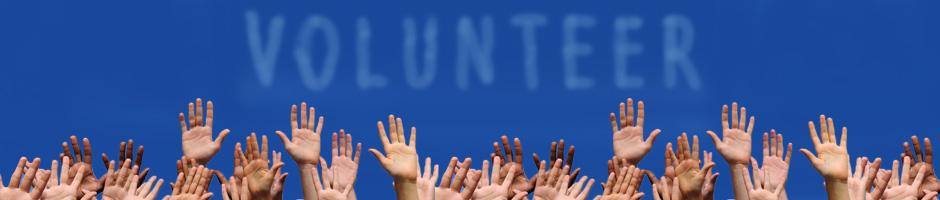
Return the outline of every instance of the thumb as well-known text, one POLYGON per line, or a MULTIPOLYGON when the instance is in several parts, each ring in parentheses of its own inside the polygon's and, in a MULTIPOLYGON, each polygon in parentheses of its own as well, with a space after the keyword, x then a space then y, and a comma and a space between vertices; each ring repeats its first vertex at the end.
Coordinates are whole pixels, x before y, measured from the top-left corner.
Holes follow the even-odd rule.
POLYGON ((801 152, 806 155, 806 157, 810 160, 813 165, 816 165, 818 159, 813 153, 806 149, 800 149, 800 153, 801 152))

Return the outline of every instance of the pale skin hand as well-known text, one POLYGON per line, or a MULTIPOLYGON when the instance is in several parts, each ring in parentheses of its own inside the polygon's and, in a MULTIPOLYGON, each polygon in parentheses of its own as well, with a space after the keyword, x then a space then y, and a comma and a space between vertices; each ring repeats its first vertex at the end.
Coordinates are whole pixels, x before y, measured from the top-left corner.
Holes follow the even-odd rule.
MULTIPOLYGON (((722 156, 731 168, 735 169, 747 166, 751 153, 751 140, 754 123, 754 117, 750 117, 750 120, 745 127, 747 117, 745 107, 740 107, 741 114, 739 119, 737 103, 732 103, 731 121, 729 123, 728 114, 728 106, 724 105, 722 109, 722 125, 723 139, 720 139, 713 131, 708 131, 707 133, 715 144, 717 150, 722 156)), ((738 170, 730 170, 732 178, 734 193, 736 199, 744 199, 748 198, 745 182, 743 178, 743 174, 738 170)))
MULTIPOLYGON (((714 191, 717 179, 720 173, 712 173, 713 169, 714 168, 710 168, 706 171, 706 175, 702 190, 703 199, 710 200, 714 199, 714 191)), ((712 155, 713 153, 707 151, 703 151, 705 165, 710 165, 708 164, 714 165, 713 159, 712 155)), ((654 178, 656 176, 650 176, 654 178)))
MULTIPOLYGON (((283 194, 284 183, 288 174, 287 172, 282 174, 280 168, 275 171, 275 180, 272 186, 271 190, 271 194, 272 200, 282 200, 283 194)), ((277 151, 272 151, 273 161, 275 165, 279 163, 284 164, 281 160, 281 153, 275 152, 277 151)))
POLYGON ((512 177, 515 177, 517 169, 512 165, 508 176, 501 182, 495 181, 499 179, 499 172, 501 171, 500 158, 497 157, 493 159, 496 164, 493 165, 492 171, 488 171, 489 165, 489 161, 483 161, 482 174, 478 188, 473 193, 473 199, 478 200, 505 200, 509 198, 509 192, 512 181, 512 177))
POLYGON ((69 157, 71 162, 70 167, 69 176, 66 182, 70 182, 81 166, 85 166, 86 172, 85 176, 79 178, 82 178, 82 183, 80 184, 80 188, 84 196, 84 191, 92 191, 97 192, 104 188, 104 181, 99 181, 92 170, 91 157, 91 147, 90 142, 87 138, 83 138, 82 143, 79 143, 76 136, 71 136, 70 140, 72 148, 69 151, 68 143, 64 142, 62 145, 64 153, 60 155, 60 159, 63 157, 69 157))
POLYGON ((931 196, 925 194, 924 191, 936 192, 940 190, 940 182, 935 173, 932 163, 933 159, 932 152, 932 147, 929 138, 924 138, 924 145, 925 149, 923 156, 922 156, 920 147, 917 136, 912 136, 911 139, 914 149, 913 154, 910 149, 909 144, 905 142, 904 145, 906 156, 911 157, 914 162, 912 169, 915 171, 923 167, 927 169, 924 182, 918 192, 918 197, 931 196))
POLYGON ((247 182, 247 178, 237 179, 233 176, 227 182, 222 185, 223 200, 251 200, 249 190, 247 184, 241 184, 247 182))
POLYGON ((172 194, 164 197, 163 200, 207 200, 213 196, 213 193, 207 192, 207 188, 203 187, 206 183, 210 181, 213 174, 210 170, 201 165, 189 169, 189 173, 179 173, 175 184, 171 184, 173 190, 172 194))
MULTIPOLYGON (((553 166, 555 161, 565 158, 564 149, 564 140, 560 140, 557 142, 552 142, 551 144, 550 157, 550 161, 549 166, 553 166)), ((573 166, 573 161, 575 150, 573 145, 569 147, 567 159, 564 159, 565 165, 569 166, 573 166)), ((572 179, 568 181, 573 184, 575 180, 581 169, 577 168, 572 171, 567 171, 566 174, 571 176, 572 179)), ((541 160, 537 154, 533 154, 533 158, 534 164, 538 165, 541 160)))
MULTIPOLYGON (((66 164, 63 164, 60 171, 58 169, 59 162, 53 160, 49 180, 47 184, 47 188, 42 192, 42 199, 55 200, 74 200, 82 196, 80 186, 82 179, 71 178, 71 181, 66 181, 69 177, 70 165, 66 164), (61 175, 57 174, 61 172, 61 175)), ((83 177, 86 172, 84 165, 80 165, 76 175, 78 177, 83 177)), ((62 163, 71 163, 71 160, 67 157, 62 157, 62 163)))
POLYGON ((2 184, 2 179, 0 179, 0 199, 9 200, 28 200, 39 199, 46 187, 50 174, 48 173, 37 174, 40 164, 40 158, 35 158, 31 163, 27 163, 27 157, 22 157, 19 161, 10 181, 8 186, 4 187, 2 184), (39 174, 38 183, 32 183, 39 174), (25 172, 25 178, 23 176, 25 172), (22 184, 21 181, 21 176, 22 178, 22 184))
POLYGON ((613 131, 613 147, 615 155, 620 159, 626 159, 629 165, 637 165, 651 149, 656 138, 661 131, 658 129, 653 130, 645 141, 643 140, 644 104, 641 100, 638 104, 638 111, 634 122, 633 100, 628 97, 626 108, 624 103, 620 103, 620 115, 619 124, 614 113, 610 113, 610 117, 613 131))
MULTIPOLYGON (((134 151, 133 150, 134 144, 134 140, 128 140, 128 142, 120 142, 118 166, 123 166, 124 160, 130 160, 134 162, 134 165, 142 167, 142 159, 144 151, 144 147, 142 145, 138 147, 136 158, 133 156, 134 151)), ((137 174, 140 178, 139 183, 143 184, 150 170, 148 169, 144 169, 137 174)), ((109 165, 110 160, 106 154, 102 152, 102 161, 105 166, 109 165)))
POLYGON ((926 168, 919 168, 912 181, 909 174, 913 174, 911 158, 905 156, 904 158, 903 173, 898 174, 898 162, 896 159, 893 164, 893 172, 891 181, 888 185, 888 189, 885 190, 883 198, 887 200, 913 200, 917 199, 917 194, 919 189, 922 185, 924 178, 925 178, 926 168), (901 180, 897 180, 899 176, 901 180))
MULTIPOLYGON (((742 168, 740 169, 744 175, 745 180, 750 200, 777 200, 781 194, 784 187, 778 187, 774 190, 770 190, 767 186, 769 183, 768 179, 761 181, 756 177, 763 173, 763 176, 769 176, 768 172, 766 171, 761 172, 756 165, 756 161, 753 161, 754 166, 753 167, 755 176, 752 185, 752 180, 747 168, 742 168)), ((786 181, 784 176, 784 182, 786 181)))
POLYGON ((619 173, 610 173, 606 184, 602 184, 604 189, 603 194, 595 197, 594 200, 637 200, 643 197, 645 194, 637 191, 642 181, 642 177, 645 175, 642 170, 631 165, 632 166, 620 168, 619 173))
POLYGON ((439 166, 434 164, 433 173, 432 175, 431 168, 431 157, 427 157, 425 162, 423 174, 419 177, 416 184, 418 193, 418 200, 434 200, 434 193, 435 187, 439 173, 439 166))
POLYGON ((106 183, 102 194, 103 200, 122 200, 129 196, 127 187, 129 187, 132 180, 130 180, 138 170, 138 166, 134 166, 131 169, 131 162, 126 162, 117 169, 115 167, 115 161, 110 161, 108 171, 103 180, 106 183))
POLYGON ((105 179, 106 185, 104 190, 103 199, 106 200, 154 200, 159 191, 160 187, 162 186, 163 180, 161 179, 157 182, 155 187, 151 191, 151 185, 152 187, 157 177, 151 177, 149 181, 145 182, 139 182, 139 180, 143 180, 137 174, 139 167, 135 165, 133 168, 129 168, 131 163, 130 159, 127 159, 118 171, 114 171, 114 161, 109 162, 109 171, 105 179))
POLYGON ((320 156, 321 139, 320 138, 323 125, 323 119, 322 115, 314 127, 314 120, 316 117, 314 108, 310 106, 308 115, 306 102, 302 102, 300 110, 301 112, 301 118, 298 122, 297 113, 298 107, 294 104, 291 109, 291 140, 281 131, 276 132, 285 147, 285 149, 298 165, 302 181, 303 194, 306 199, 317 199, 316 188, 308 184, 314 182, 312 175, 309 170, 303 170, 317 166, 320 156))
POLYGON ((676 175, 679 181, 679 187, 683 197, 687 199, 702 199, 702 190, 706 176, 711 175, 708 171, 710 169, 716 164, 712 163, 708 163, 699 168, 700 163, 698 141, 697 136, 693 136, 693 144, 690 149, 689 141, 687 136, 684 132, 678 140, 679 140, 680 145, 678 145, 677 153, 678 157, 673 157, 674 163, 672 164, 676 166, 676 175))
POLYGON ((496 157, 500 157, 503 162, 499 174, 499 179, 495 180, 500 183, 508 174, 509 169, 513 167, 517 168, 518 172, 515 176, 508 192, 510 195, 515 196, 517 191, 532 192, 535 186, 536 178, 529 179, 524 173, 522 159, 522 150, 521 141, 517 138, 514 139, 514 146, 511 147, 507 136, 502 136, 501 139, 503 146, 503 150, 500 150, 499 143, 495 142, 494 141, 493 146, 495 153, 491 154, 491 161, 496 157))
POLYGON ((216 139, 213 142, 212 135, 213 113, 213 105, 211 101, 207 102, 207 107, 205 119, 203 118, 202 100, 197 98, 195 108, 193 103, 189 103, 189 122, 188 127, 183 113, 179 113, 179 117, 182 131, 182 146, 183 152, 186 157, 194 159, 201 165, 206 165, 220 149, 223 142, 226 136, 230 131, 227 129, 221 131, 216 139), (206 120, 204 125, 203 120, 206 120))
POLYGON ((270 195, 272 186, 274 182, 277 171, 279 169, 285 164, 283 163, 275 163, 269 168, 268 166, 270 162, 268 159, 267 146, 267 140, 266 136, 262 136, 262 143, 259 150, 259 147, 255 133, 252 133, 250 137, 246 139, 247 144, 246 152, 241 159, 245 168, 245 175, 248 179, 248 184, 251 195, 254 199, 259 199, 263 200, 272 198, 270 195))
POLYGON ((821 135, 817 136, 815 125, 809 121, 809 128, 812 136, 812 140, 818 156, 813 155, 808 149, 801 149, 800 151, 805 154, 812 164, 823 177, 826 181, 826 186, 829 199, 849 199, 847 185, 847 181, 849 173, 849 164, 846 144, 847 138, 847 128, 843 127, 841 139, 841 145, 837 143, 833 123, 830 117, 827 121, 824 115, 820 115, 821 130, 820 128, 821 135))
POLYGON ((395 119, 393 115, 389 115, 389 120, 391 136, 386 136, 386 131, 381 121, 377 123, 380 134, 380 138, 387 156, 375 149, 368 149, 378 160, 385 170, 392 176, 395 181, 396 193, 399 200, 407 199, 412 200, 418 199, 416 186, 415 185, 418 175, 418 164, 415 144, 416 132, 416 128, 412 127, 411 130, 410 142, 406 143, 401 118, 395 119))
MULTIPOLYGON (((361 143, 357 144, 354 157, 353 152, 352 138, 350 134, 345 134, 345 130, 340 130, 339 135, 339 140, 337 145, 337 134, 333 132, 332 143, 332 160, 331 167, 327 168, 324 173, 324 177, 328 180, 336 180, 337 184, 332 185, 335 190, 344 191, 347 185, 354 186, 358 169, 359 160, 361 153, 361 143), (337 179, 333 174, 345 174, 337 179)), ((356 199, 354 189, 349 194, 349 199, 356 199)), ((320 162, 325 162, 321 157, 320 162)))
POLYGON ((561 168, 562 163, 559 159, 555 164, 551 166, 551 170, 546 168, 546 161, 541 161, 539 166, 539 171, 535 178, 536 180, 536 185, 533 193, 534 195, 534 200, 551 200, 556 198, 560 196, 564 196, 565 194, 559 192, 559 188, 562 187, 560 179, 564 178, 564 173, 561 171, 566 171, 571 168, 568 166, 561 168))
POLYGON ((469 200, 472 196, 480 179, 481 173, 476 173, 469 177, 469 183, 465 184, 464 182, 468 177, 468 173, 471 163, 471 159, 467 158, 457 166, 458 158, 453 157, 445 171, 441 180, 439 187, 435 188, 435 193, 434 195, 436 200, 469 200), (464 190, 461 192, 461 187, 464 190))
POLYGON ((569 180, 572 180, 568 174, 563 177, 558 177, 564 179, 559 181, 562 183, 556 187, 560 195, 553 199, 564 200, 585 200, 589 194, 594 182, 594 179, 588 180, 585 186, 585 181, 587 180, 587 176, 582 176, 580 180, 576 183, 572 184, 569 183, 569 180), (567 185, 572 185, 568 188, 567 185))
POLYGON ((876 199, 878 198, 873 198, 869 192, 873 184, 876 177, 875 173, 877 173, 882 160, 878 157, 873 163, 869 163, 867 157, 860 157, 856 159, 855 172, 850 174, 850 177, 847 184, 849 192, 849 196, 851 200, 857 200, 876 199))
POLYGON ((678 181, 679 183, 678 177, 672 179, 671 181, 667 180, 664 175, 658 183, 653 185, 653 195, 655 200, 681 200, 682 198, 680 191, 678 181))
MULTIPOLYGON (((757 169, 758 173, 755 173, 754 176, 758 182, 762 182, 766 181, 767 184, 762 185, 765 190, 774 191, 779 187, 784 187, 784 185, 786 178, 792 153, 792 143, 787 144, 787 151, 784 153, 783 138, 782 134, 776 134, 775 130, 772 129, 769 134, 770 138, 768 142, 768 133, 764 132, 763 143, 763 163, 760 168, 757 169)), ((779 199, 787 199, 785 189, 780 194, 779 199)), ((752 165, 757 167, 756 160, 752 157, 752 165)))
MULTIPOLYGON (((325 200, 346 200, 350 196, 350 192, 353 188, 352 183, 348 183, 343 190, 339 190, 338 179, 344 179, 347 177, 352 176, 354 181, 355 177, 355 173, 351 174, 343 174, 337 171, 327 171, 327 167, 321 167, 325 176, 324 176, 321 183, 320 177, 315 168, 311 169, 314 179, 313 185, 317 188, 318 199, 325 200), (326 177, 327 174, 332 177, 332 181, 326 177)), ((325 165, 325 161, 321 161, 320 163, 325 165)))

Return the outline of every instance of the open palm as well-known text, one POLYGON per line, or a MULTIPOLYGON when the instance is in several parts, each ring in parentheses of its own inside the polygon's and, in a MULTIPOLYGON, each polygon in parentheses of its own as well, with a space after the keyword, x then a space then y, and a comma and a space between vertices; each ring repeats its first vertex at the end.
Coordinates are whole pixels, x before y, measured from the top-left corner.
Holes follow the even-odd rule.
POLYGON ((751 117, 747 127, 745 124, 747 117, 746 112, 746 108, 741 107, 740 112, 741 110, 740 121, 738 115, 737 103, 732 104, 731 122, 728 121, 728 105, 723 106, 722 114, 723 140, 720 140, 718 136, 714 132, 708 131, 707 133, 711 138, 715 144, 717 150, 728 163, 735 164, 747 164, 751 155, 751 135, 754 124, 754 117, 751 117))
POLYGON ((809 150, 801 149, 800 151, 804 153, 812 164, 823 177, 827 179, 840 180, 847 180, 849 173, 849 158, 846 145, 847 137, 847 128, 843 127, 841 139, 841 146, 836 139, 834 127, 831 117, 827 121, 824 115, 820 115, 821 128, 820 129, 821 135, 817 136, 815 125, 811 122, 808 122, 816 152, 818 156, 814 156, 809 150))
POLYGON ((306 103, 302 103, 300 108, 301 112, 301 118, 298 122, 297 115, 297 105, 292 106, 291 115, 291 125, 292 129, 291 134, 292 139, 289 139, 283 132, 277 131, 276 133, 284 144, 286 150, 297 163, 302 165, 307 164, 317 164, 320 157, 321 140, 320 138, 323 125, 323 117, 319 117, 318 125, 314 128, 315 109, 312 107, 309 108, 309 117, 308 119, 307 107, 306 103))
POLYGON ((214 142, 212 136, 213 112, 213 105, 210 100, 207 104, 207 110, 205 118, 205 124, 203 124, 202 100, 197 98, 195 108, 193 103, 189 103, 189 122, 188 127, 183 113, 179 113, 179 117, 182 131, 182 147, 184 155, 189 158, 194 159, 200 164, 204 165, 208 163, 212 158, 220 149, 221 145, 224 140, 226 135, 230 132, 228 129, 222 130, 214 142))
POLYGON ((389 131, 391 132, 390 136, 386 136, 386 132, 383 123, 378 121, 377 125, 380 132, 380 136, 386 155, 385 157, 377 149, 370 149, 369 151, 374 154, 380 163, 393 178, 404 180, 416 180, 418 176, 417 157, 415 145, 416 129, 412 127, 411 132, 410 143, 406 144, 401 119, 395 119, 393 115, 389 115, 389 121, 390 127, 389 131))
POLYGON ((629 164, 634 165, 638 164, 652 148, 653 143, 660 132, 659 128, 653 131, 645 142, 643 138, 644 109, 644 105, 641 100, 638 104, 638 111, 634 122, 633 104, 633 100, 628 98, 626 106, 623 102, 620 105, 620 118, 618 121, 614 113, 610 114, 611 121, 613 132, 613 147, 615 155, 620 159, 626 159, 629 164))

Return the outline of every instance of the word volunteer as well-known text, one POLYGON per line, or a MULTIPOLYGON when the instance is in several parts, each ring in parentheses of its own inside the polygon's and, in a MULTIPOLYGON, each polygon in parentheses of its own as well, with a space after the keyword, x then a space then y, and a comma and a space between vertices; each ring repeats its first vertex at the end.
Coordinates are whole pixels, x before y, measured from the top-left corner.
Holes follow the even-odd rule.
MULTIPOLYGON (((327 89, 335 75, 340 54, 340 34, 333 22, 327 17, 319 15, 309 15, 301 24, 293 44, 293 53, 302 83, 308 90, 319 91, 327 89), (318 39, 322 34, 323 46, 314 53, 313 40, 318 39), (316 71, 313 56, 322 56, 322 62, 316 71)), ((469 90, 473 75, 484 86, 493 84, 496 68, 492 59, 494 47, 494 18, 484 15, 477 18, 464 16, 457 19, 456 23, 455 75, 452 79, 460 90, 469 90)), ((435 81, 437 68, 438 42, 437 35, 439 26, 435 17, 426 17, 423 29, 413 17, 404 17, 402 24, 403 36, 401 54, 404 76, 403 81, 412 89, 419 90, 427 88, 435 81), (423 43, 423 52, 419 52, 419 43, 423 43)), ((677 88, 684 82, 689 89, 696 90, 702 87, 698 73, 690 57, 694 41, 694 27, 690 19, 681 14, 669 14, 662 17, 663 39, 662 81, 666 88, 677 88)), ((246 23, 247 39, 252 64, 262 86, 270 87, 274 79, 277 60, 284 36, 285 18, 276 14, 265 21, 255 10, 247 10, 244 14, 246 23)), ((569 90, 580 90, 594 88, 594 78, 578 74, 578 58, 592 53, 592 45, 578 41, 577 31, 596 27, 596 19, 589 15, 569 14, 561 18, 562 39, 561 59, 563 86, 569 90)), ((614 19, 612 48, 613 52, 613 75, 615 87, 621 89, 631 89, 642 88, 646 83, 644 77, 628 72, 628 57, 643 53, 643 45, 630 40, 627 33, 640 29, 643 25, 643 19, 635 16, 621 16, 614 19)), ((537 90, 539 82, 537 72, 538 51, 537 31, 549 22, 545 15, 534 13, 513 14, 507 21, 510 25, 517 28, 522 46, 521 56, 524 82, 528 90, 537 90)), ((370 46, 371 30, 368 18, 361 17, 356 20, 355 41, 355 82, 361 90, 385 88, 389 83, 385 76, 370 71, 370 46)))

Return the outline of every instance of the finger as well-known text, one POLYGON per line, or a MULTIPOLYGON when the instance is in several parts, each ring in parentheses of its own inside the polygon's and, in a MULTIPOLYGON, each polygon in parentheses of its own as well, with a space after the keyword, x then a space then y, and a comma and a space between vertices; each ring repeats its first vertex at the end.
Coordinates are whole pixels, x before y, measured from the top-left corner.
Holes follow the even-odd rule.
POLYGON ((386 134, 386 132, 383 123, 380 121, 376 123, 379 130, 380 135, 380 139, 384 148, 386 148, 390 145, 390 141, 386 134))
POLYGON ((194 105, 193 103, 189 103, 189 128, 191 129, 195 127, 196 127, 196 119, 194 105))
POLYGON ((828 124, 825 119, 825 117, 826 116, 822 115, 820 117, 820 126, 821 126, 820 130, 821 134, 820 136, 823 144, 829 143, 835 141, 830 141, 830 139, 829 135, 833 133, 829 132, 828 124))
POLYGON ((714 133, 714 132, 710 131, 705 132, 709 135, 715 145, 718 146, 721 142, 720 138, 714 133))
POLYGON ((549 165, 554 165, 555 160, 559 158, 557 154, 556 153, 557 142, 553 142, 551 143, 550 154, 550 161, 549 165))
POLYGON ((307 106, 305 102, 302 102, 301 105, 300 109, 301 111, 300 117, 301 117, 300 125, 300 129, 309 129, 308 119, 307 106))
POLYGON ((417 128, 413 127, 411 129, 410 141, 409 146, 413 148, 416 147, 416 129, 417 128))
POLYGON ((773 144, 772 142, 770 143, 768 141, 768 133, 765 132, 763 135, 763 149, 762 147, 764 157, 770 157, 772 149, 769 144, 773 144))
POLYGON ((458 161, 457 157, 452 157, 449 163, 447 168, 446 168, 440 183, 439 187, 443 189, 446 188, 450 188, 451 184, 451 180, 453 176, 454 172, 454 168, 458 161))
POLYGON ((639 127, 643 127, 645 116, 644 108, 644 104, 643 101, 639 101, 638 104, 637 122, 636 126, 639 127))
POLYGON ((399 143, 405 143, 404 131, 404 127, 402 124, 401 118, 396 118, 397 130, 398 135, 399 143))
POLYGON ((203 126, 203 113, 202 102, 200 98, 197 98, 196 103, 196 126, 203 126))
POLYGON ((848 147, 847 146, 847 129, 848 128, 844 127, 842 129, 841 143, 840 146, 844 148, 848 147))
POLYGON ((23 170, 27 163, 27 158, 25 157, 21 157, 13 174, 12 174, 10 182, 8 186, 10 188, 19 188, 20 184, 19 183, 22 176, 24 172, 23 170))
POLYGON ((291 126, 292 130, 295 129, 299 129, 297 119, 297 107, 296 105, 292 105, 291 112, 291 126))
POLYGON ((807 159, 809 159, 814 166, 818 163, 818 158, 809 151, 805 149, 800 149, 800 152, 804 153, 806 155, 807 159))
MULTIPOLYGON (((501 137, 501 141, 503 145, 503 149, 505 154, 503 156, 505 157, 503 157, 507 163, 512 162, 517 162, 513 159, 512 155, 513 157, 512 146, 511 148, 508 138, 509 137, 503 136, 501 137)), ((554 155, 554 154, 555 153, 551 154, 554 155)))
POLYGON ((79 145, 77 138, 74 135, 70 137, 70 141, 72 146, 72 150, 74 154, 74 157, 72 157, 73 161, 73 162, 77 163, 79 162, 83 162, 83 157, 81 153, 81 148, 79 145))
POLYGON ((627 123, 627 117, 625 103, 621 103, 620 106, 620 119, 619 117, 620 128, 622 129, 628 126, 627 123))
POLYGON ((732 129, 741 129, 739 128, 738 111, 738 106, 736 102, 733 102, 731 110, 732 112, 731 116, 732 118, 731 123, 732 129))
MULTIPOLYGON (((743 130, 746 128, 745 123, 746 118, 747 120, 746 109, 746 108, 742 106, 741 109, 741 115, 738 128, 739 127, 742 131, 743 130)), ((747 133, 750 134, 750 132, 747 133)))
POLYGON ((229 129, 225 129, 220 132, 220 133, 216 138, 214 141, 214 144, 217 146, 221 146, 223 143, 226 137, 230 132, 230 130, 229 129))
POLYGON ((723 105, 722 112, 722 126, 723 130, 725 130, 729 129, 728 112, 728 107, 727 105, 723 105))
POLYGON ((627 122, 627 127, 630 127, 634 126, 634 113, 633 102, 632 98, 628 98, 627 103, 627 119, 626 124, 627 122))
POLYGON ((32 162, 27 165, 28 169, 26 171, 25 177, 22 179, 23 183, 19 185, 19 189, 24 192, 29 192, 30 187, 32 186, 32 182, 33 182, 40 163, 40 159, 39 158, 35 158, 32 162))
POLYGON ((515 162, 519 164, 522 164, 522 158, 523 152, 520 139, 518 138, 514 138, 515 157, 513 160, 515 162))
POLYGON ((925 152, 925 162, 932 165, 932 149, 931 144, 929 138, 925 138, 924 140, 925 152))
POLYGON ((610 113, 611 124, 613 133, 615 134, 619 132, 619 125, 616 119, 616 117, 614 113, 610 113))
POLYGON ((924 162, 921 151, 921 149, 917 136, 911 136, 912 146, 913 144, 914 149, 914 153, 915 155, 912 160, 915 163, 924 162))
POLYGON ((808 124, 810 130, 811 136, 812 141, 814 145, 814 147, 817 147, 822 144, 821 143, 819 136, 817 134, 815 126, 813 122, 811 120, 808 124))

